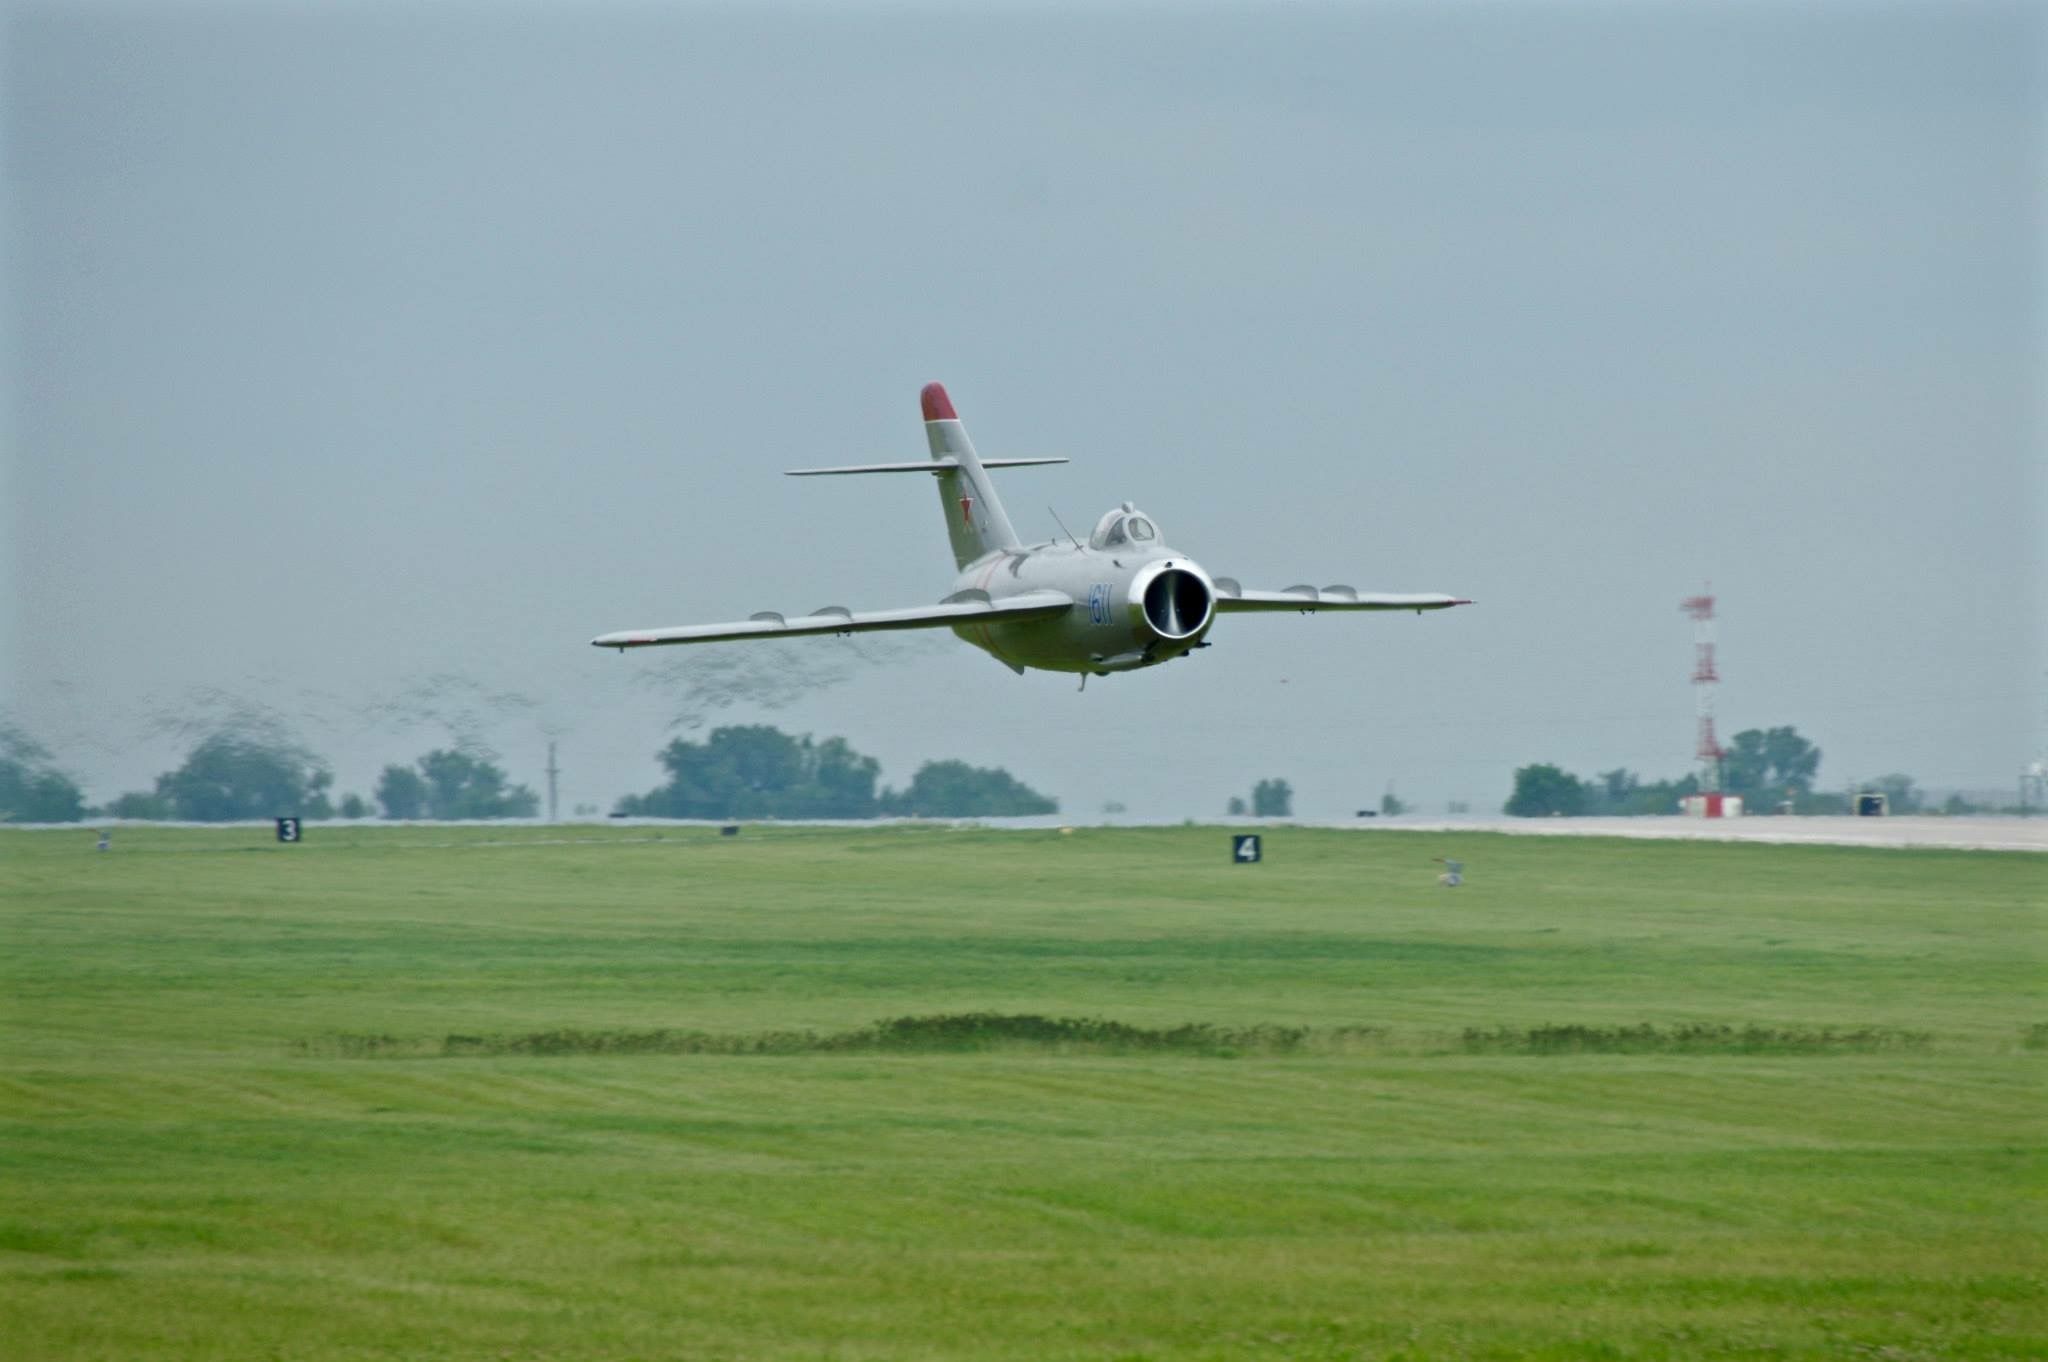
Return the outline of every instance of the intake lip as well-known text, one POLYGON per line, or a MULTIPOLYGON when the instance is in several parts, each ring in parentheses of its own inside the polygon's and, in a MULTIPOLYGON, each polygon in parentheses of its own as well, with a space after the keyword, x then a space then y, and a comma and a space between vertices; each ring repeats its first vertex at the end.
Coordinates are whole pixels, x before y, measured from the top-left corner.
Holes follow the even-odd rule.
POLYGON ((1215 590, 1206 573, 1184 559, 1169 559, 1141 571, 1132 583, 1132 599, 1141 606, 1145 624, 1158 640, 1176 644, 1197 638, 1208 628, 1214 617, 1215 590))

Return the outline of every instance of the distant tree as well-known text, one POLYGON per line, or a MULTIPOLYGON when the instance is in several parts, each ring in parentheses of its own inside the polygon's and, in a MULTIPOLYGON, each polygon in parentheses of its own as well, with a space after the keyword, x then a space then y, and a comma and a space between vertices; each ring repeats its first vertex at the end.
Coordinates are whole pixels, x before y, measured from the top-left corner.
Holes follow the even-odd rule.
POLYGON ((1821 750, 1800 735, 1790 725, 1767 730, 1765 737, 1765 751, 1775 781, 1789 790, 1805 791, 1813 788, 1822 756, 1821 750))
POLYGON ((1554 765, 1540 764, 1516 769, 1513 793, 1503 809, 1507 813, 1517 817, 1576 816, 1583 812, 1586 801, 1586 787, 1579 779, 1554 765))
POLYGON ((1623 767, 1597 774, 1591 781, 1581 781, 1583 796, 1580 812, 1586 815, 1630 816, 1669 814, 1676 812, 1682 797, 1697 792, 1697 777, 1689 775, 1675 781, 1644 782, 1635 773, 1623 767))
POLYGON ((1796 806, 1801 796, 1812 791, 1822 753, 1789 725, 1765 730, 1749 729, 1733 736, 1722 758, 1723 791, 1743 796, 1747 804, 1760 812, 1789 800, 1796 806))
POLYGON ((263 818, 281 815, 324 818, 333 812, 324 792, 333 780, 329 770, 297 746, 221 732, 200 742, 178 769, 157 778, 156 793, 169 802, 177 818, 208 822, 263 818))
POLYGON ((1390 790, 1383 794, 1379 812, 1384 816, 1398 816, 1408 811, 1409 805, 1390 790))
POLYGON ((619 813, 661 817, 716 819, 732 817, 865 818, 876 814, 879 762, 856 751, 841 737, 816 743, 808 736, 798 739, 769 725, 717 728, 701 743, 677 739, 658 756, 669 773, 668 783, 642 796, 629 796, 618 802, 619 813))
POLYGON ((1911 777, 1902 773, 1886 774, 1866 784, 1866 789, 1886 795, 1888 812, 1895 814, 1909 814, 1921 811, 1923 803, 1922 795, 1911 777))
POLYGON ((1588 788, 1587 794, 1599 803, 1601 812, 1615 812, 1625 807, 1641 787, 1640 777, 1623 767, 1598 774, 1588 788))
POLYGON ((126 792, 110 802, 103 811, 109 818, 158 821, 175 819, 176 814, 171 801, 162 795, 150 792, 126 792))
POLYGON ((343 796, 337 807, 338 814, 342 819, 355 820, 368 816, 371 811, 369 804, 358 794, 350 793, 343 796))
POLYGON ((413 767, 386 765, 373 792, 386 820, 429 819, 474 820, 536 816, 539 805, 538 797, 528 786, 510 786, 503 770, 485 756, 471 751, 436 749, 419 758, 413 767))
POLYGON ((1617 811, 1633 815, 1673 814, 1680 811, 1683 799, 1699 792, 1700 781, 1697 774, 1689 773, 1675 781, 1667 780, 1641 786, 1633 795, 1628 807, 1617 811))
POLYGON ((430 818, 460 820, 536 816, 538 809, 538 796, 526 786, 508 786, 505 772, 485 757, 459 749, 433 751, 418 759, 417 766, 427 786, 427 808, 430 818))
POLYGON ((885 811, 909 816, 949 817, 1006 816, 1057 813, 1057 801, 1033 791, 1002 769, 975 768, 959 760, 927 762, 916 772, 908 788, 901 792, 887 791, 881 801, 885 811))
POLYGON ((753 818, 868 818, 883 813, 929 816, 983 816, 1057 812, 1057 803, 1025 787, 1004 771, 976 769, 958 761, 931 762, 920 768, 905 791, 876 791, 880 764, 835 736, 822 742, 792 736, 768 725, 739 726, 715 729, 701 742, 677 739, 658 755, 670 778, 662 787, 618 800, 615 811, 619 814, 698 819, 753 818))
POLYGON ((374 791, 374 797, 383 810, 383 817, 390 820, 412 820, 424 816, 427 803, 427 785, 418 773, 409 767, 394 764, 384 767, 374 791))
POLYGON ((7 726, 0 728, 0 821, 45 823, 79 821, 87 810, 81 790, 69 777, 49 765, 49 753, 20 730, 7 726))
POLYGON ((1735 735, 1723 748, 1720 763, 1721 784, 1724 792, 1742 795, 1752 800, 1767 783, 1769 772, 1768 760, 1763 750, 1763 731, 1752 729, 1735 735))
POLYGON ((814 758, 809 764, 810 779, 805 787, 800 787, 796 811, 786 816, 848 818, 870 816, 877 807, 876 783, 880 772, 879 762, 855 751, 843 738, 833 737, 816 746, 814 758))
POLYGON ((1289 817, 1292 813, 1292 790, 1290 784, 1283 779, 1274 778, 1258 782, 1253 788, 1251 803, 1253 815, 1261 817, 1289 817))
POLYGON ((1247 815, 1247 803, 1242 797, 1233 796, 1228 800, 1226 812, 1230 816, 1239 817, 1247 815))
POLYGON ((80 821, 87 811, 83 794, 75 782, 58 770, 24 768, 14 763, 0 762, 0 818, 13 822, 58 823, 80 821))

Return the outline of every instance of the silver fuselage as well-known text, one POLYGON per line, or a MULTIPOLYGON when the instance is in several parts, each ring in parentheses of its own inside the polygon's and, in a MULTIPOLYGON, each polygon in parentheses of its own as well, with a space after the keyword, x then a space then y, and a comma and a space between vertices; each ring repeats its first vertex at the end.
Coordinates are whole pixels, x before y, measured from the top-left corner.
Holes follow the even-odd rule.
POLYGON ((993 601, 1049 589, 1066 593, 1076 602, 1072 609, 1054 618, 964 623, 953 627, 958 636, 1020 672, 1026 668, 1100 674, 1139 668, 1172 660, 1200 647, 1214 620, 1215 586, 1206 572, 1190 558, 1162 545, 1103 550, 1064 541, 1054 541, 994 552, 967 565, 956 579, 955 592, 985 592, 993 601))

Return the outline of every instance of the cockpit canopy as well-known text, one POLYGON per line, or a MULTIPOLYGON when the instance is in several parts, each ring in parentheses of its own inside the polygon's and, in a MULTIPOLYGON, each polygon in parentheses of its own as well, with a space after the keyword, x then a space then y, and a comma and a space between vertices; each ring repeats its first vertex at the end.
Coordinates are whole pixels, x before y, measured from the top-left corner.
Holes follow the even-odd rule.
POLYGON ((1125 501, 1116 509, 1109 511, 1100 519, 1091 536, 1090 547, 1098 550, 1143 549, 1158 547, 1163 542, 1157 526, 1131 502, 1125 501))

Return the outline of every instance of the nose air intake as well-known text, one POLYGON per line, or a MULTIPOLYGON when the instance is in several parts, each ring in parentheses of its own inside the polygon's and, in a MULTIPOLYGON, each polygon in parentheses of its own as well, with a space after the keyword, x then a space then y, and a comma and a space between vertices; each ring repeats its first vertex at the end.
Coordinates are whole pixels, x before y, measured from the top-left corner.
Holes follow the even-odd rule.
POLYGON ((1177 641, 1195 636, 1208 624, 1213 608, 1213 596, 1207 584, 1194 573, 1170 567, 1153 578, 1144 590, 1143 607, 1147 623, 1164 640, 1177 641))

